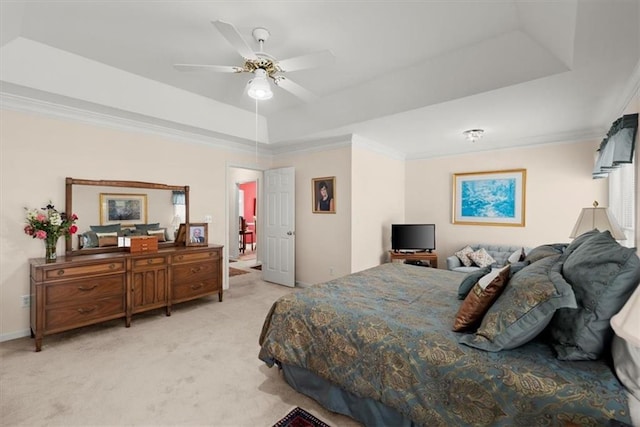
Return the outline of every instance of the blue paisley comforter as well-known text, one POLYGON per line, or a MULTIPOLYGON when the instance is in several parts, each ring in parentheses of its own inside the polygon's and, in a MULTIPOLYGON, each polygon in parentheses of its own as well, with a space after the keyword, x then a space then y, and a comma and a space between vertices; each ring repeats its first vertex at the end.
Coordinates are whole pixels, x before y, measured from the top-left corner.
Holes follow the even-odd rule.
POLYGON ((512 350, 493 353, 475 349, 458 343, 459 333, 452 332, 452 323, 461 302, 456 297, 458 284, 463 276, 459 273, 395 263, 388 263, 284 296, 274 303, 265 321, 260 339, 260 359, 271 366, 275 362, 302 367, 360 397, 371 398, 395 409, 421 426, 496 425, 573 425, 586 426, 607 425, 610 418, 630 423, 626 395, 609 366, 601 361, 566 362, 557 360, 548 345, 537 340, 512 350))

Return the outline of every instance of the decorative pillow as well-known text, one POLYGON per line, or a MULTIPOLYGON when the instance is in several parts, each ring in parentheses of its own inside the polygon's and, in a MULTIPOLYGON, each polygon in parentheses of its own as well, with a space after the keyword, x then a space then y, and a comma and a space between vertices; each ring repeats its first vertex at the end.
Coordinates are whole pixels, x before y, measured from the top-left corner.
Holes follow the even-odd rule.
POLYGON ((524 248, 515 251, 507 258, 507 262, 510 264, 514 264, 521 261, 525 258, 524 248))
POLYGON ((536 247, 529 252, 524 259, 525 262, 532 264, 541 259, 551 256, 563 253, 564 249, 567 245, 565 244, 547 244, 536 247))
POLYGON ((462 281, 459 286, 458 293, 458 299, 462 300, 465 299, 469 292, 478 281, 482 277, 491 272, 491 267, 486 267, 481 269, 477 270, 466 275, 462 281))
POLYGON ((509 274, 509 267, 508 265, 500 269, 494 269, 488 274, 484 276, 474 285, 472 289, 466 297, 458 311, 454 323, 453 330, 457 332, 466 331, 472 329, 481 322, 483 316, 498 297, 507 283, 509 274))
POLYGON ((469 259, 479 267, 482 268, 490 266, 496 262, 494 258, 493 259, 484 248, 481 248, 476 251, 468 254, 469 259))
POLYGON ((459 258, 461 262, 464 266, 469 267, 473 265, 473 261, 468 257, 469 254, 474 252, 472 248, 470 246, 466 246, 466 247, 457 252, 455 252, 455 255, 459 258))
POLYGON ((94 248, 99 246, 97 233, 93 231, 87 231, 82 233, 82 247, 85 248, 94 248))
POLYGON ((589 236, 565 259, 562 271, 564 277, 571 285, 575 294, 577 305, 577 309, 561 308, 555 314, 549 328, 553 346, 559 360, 595 360, 602 356, 605 348, 609 348, 613 334, 609 321, 624 305, 640 281, 640 260, 635 253, 635 249, 620 246, 608 231, 589 236))
POLYGON ((156 230, 160 228, 160 223, 150 223, 148 224, 135 224, 135 229, 138 230, 145 231, 152 230, 156 230))
POLYGON ((573 239, 571 243, 567 245, 564 251, 566 257, 567 257, 588 239, 600 233, 600 231, 596 229, 589 231, 582 234, 573 239))
POLYGON ((118 244, 118 233, 116 232, 106 232, 104 233, 96 233, 96 234, 98 238, 98 246, 100 247, 113 246, 117 246, 118 244))
POLYGON ((146 231, 147 235, 157 237, 159 243, 160 242, 164 242, 166 241, 165 236, 166 229, 162 228, 161 229, 153 230, 148 230, 146 231))
POLYGON ((569 307, 573 308, 577 307, 573 290, 560 273, 562 266, 558 261, 561 255, 557 254, 530 265, 513 275, 503 293, 484 316, 480 325, 475 334, 469 334, 461 337, 458 342, 480 349, 493 352, 515 348, 526 343, 537 336, 549 323, 558 308, 569 307))
POLYGON ((169 232, 165 229, 167 228, 162 228, 160 227, 160 223, 152 223, 148 224, 136 224, 135 226, 135 230, 139 232, 141 232, 142 233, 137 235, 147 235, 147 231, 152 230, 157 230, 161 229, 164 230, 164 240, 158 240, 161 241, 167 241, 171 240, 171 238, 169 232))
POLYGON ((97 233, 101 233, 120 232, 121 230, 121 224, 113 224, 111 225, 91 225, 90 228, 93 231, 97 233))

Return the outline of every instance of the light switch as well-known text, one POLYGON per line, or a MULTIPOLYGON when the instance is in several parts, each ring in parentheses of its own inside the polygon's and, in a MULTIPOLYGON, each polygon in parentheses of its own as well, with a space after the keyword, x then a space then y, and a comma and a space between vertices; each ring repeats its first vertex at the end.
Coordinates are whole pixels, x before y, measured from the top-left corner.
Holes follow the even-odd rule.
POLYGON ((212 221, 212 216, 210 215, 205 215, 204 220, 205 223, 211 223, 212 221))

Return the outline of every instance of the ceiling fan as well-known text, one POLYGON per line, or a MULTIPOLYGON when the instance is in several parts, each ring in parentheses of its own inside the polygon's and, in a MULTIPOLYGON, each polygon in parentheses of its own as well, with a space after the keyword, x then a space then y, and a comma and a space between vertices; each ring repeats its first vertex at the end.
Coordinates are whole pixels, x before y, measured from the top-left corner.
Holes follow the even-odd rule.
POLYGON ((311 68, 331 63, 335 59, 333 54, 327 50, 282 60, 277 59, 263 51, 264 42, 271 36, 267 29, 260 27, 254 29, 252 33, 253 37, 260 46, 260 50, 256 52, 249 46, 238 31, 232 24, 217 20, 211 22, 229 43, 233 46, 244 59, 243 65, 237 66, 204 65, 194 64, 174 64, 175 68, 181 71, 209 71, 227 73, 253 73, 255 77, 249 81, 248 94, 255 99, 270 99, 273 95, 267 78, 271 78, 276 85, 305 101, 312 101, 318 97, 308 90, 280 74, 311 68))

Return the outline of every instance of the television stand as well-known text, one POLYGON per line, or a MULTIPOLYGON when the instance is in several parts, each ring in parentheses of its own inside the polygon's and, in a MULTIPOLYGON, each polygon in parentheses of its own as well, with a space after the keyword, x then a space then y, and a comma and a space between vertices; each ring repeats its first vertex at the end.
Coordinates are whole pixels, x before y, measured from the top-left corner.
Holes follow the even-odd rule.
POLYGON ((420 261, 420 264, 415 265, 422 265, 437 268, 437 256, 436 252, 429 252, 425 251, 419 252, 398 252, 391 250, 389 252, 391 262, 398 261, 408 261, 411 263, 420 261))

